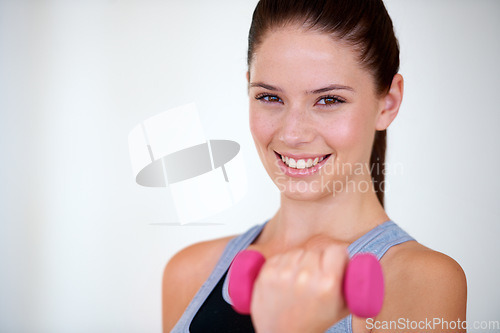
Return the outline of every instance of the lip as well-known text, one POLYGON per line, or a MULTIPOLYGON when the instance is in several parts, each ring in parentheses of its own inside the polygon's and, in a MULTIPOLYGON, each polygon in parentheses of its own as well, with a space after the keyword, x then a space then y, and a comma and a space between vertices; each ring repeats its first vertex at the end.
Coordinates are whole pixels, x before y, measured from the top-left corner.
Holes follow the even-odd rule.
MULTIPOLYGON (((278 161, 278 165, 284 174, 291 177, 302 178, 310 176, 318 172, 322 168, 332 155, 333 154, 329 154, 321 155, 321 157, 328 155, 327 157, 313 167, 303 169, 299 169, 291 168, 283 162, 279 153, 275 152, 275 155, 278 161)), ((287 154, 284 156, 300 159, 304 159, 315 158, 319 155, 297 155, 287 154)))
POLYGON ((313 159, 313 161, 316 157, 320 158, 327 155, 331 155, 330 154, 314 155, 296 154, 286 153, 282 153, 275 151, 277 154, 292 158, 296 160, 303 159, 313 159))

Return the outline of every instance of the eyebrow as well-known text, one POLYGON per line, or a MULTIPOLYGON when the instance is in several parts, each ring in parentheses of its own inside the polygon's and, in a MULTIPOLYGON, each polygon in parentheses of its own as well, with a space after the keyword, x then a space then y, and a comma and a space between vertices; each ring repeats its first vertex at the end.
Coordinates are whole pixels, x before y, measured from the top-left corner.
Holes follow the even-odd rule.
POLYGON ((261 87, 268 90, 281 92, 282 90, 278 88, 271 85, 260 82, 258 82, 252 83, 254 82, 250 83, 250 87, 261 87))
POLYGON ((354 92, 354 90, 352 87, 343 85, 335 84, 333 84, 326 87, 310 91, 306 92, 309 94, 318 94, 334 90, 346 90, 354 92))
MULTIPOLYGON (((331 85, 321 88, 315 90, 307 91, 307 94, 318 94, 334 90, 346 90, 354 92, 354 90, 352 87, 343 85, 335 84, 331 84, 331 85)), ((265 83, 259 82, 252 82, 251 84, 250 82, 250 87, 261 87, 268 90, 281 92, 282 90, 281 89, 265 83)))

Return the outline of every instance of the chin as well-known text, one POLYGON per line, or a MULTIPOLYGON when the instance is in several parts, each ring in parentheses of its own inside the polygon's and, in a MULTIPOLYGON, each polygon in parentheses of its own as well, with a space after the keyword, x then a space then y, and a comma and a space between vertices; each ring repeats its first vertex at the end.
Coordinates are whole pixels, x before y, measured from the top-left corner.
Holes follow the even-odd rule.
POLYGON ((290 199, 304 201, 313 201, 318 200, 327 196, 332 195, 331 186, 328 186, 328 183, 314 182, 302 180, 293 180, 287 177, 279 177, 275 179, 274 178, 274 182, 280 192, 281 196, 284 196, 290 199))

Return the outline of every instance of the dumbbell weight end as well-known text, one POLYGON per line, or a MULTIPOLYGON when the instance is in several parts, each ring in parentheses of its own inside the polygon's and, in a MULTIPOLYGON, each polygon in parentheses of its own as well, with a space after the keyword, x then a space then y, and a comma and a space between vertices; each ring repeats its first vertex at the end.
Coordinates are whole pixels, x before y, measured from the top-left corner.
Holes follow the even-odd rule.
MULTIPOLYGON (((362 318, 367 318, 376 316, 380 311, 382 307, 384 294, 384 285, 382 269, 378 260, 375 256, 369 253, 360 253, 351 258, 346 268, 343 284, 343 291, 345 300, 350 311, 355 315, 362 318)), ((238 253, 235 257, 231 265, 229 272, 228 290, 234 310, 241 314, 250 314, 250 306, 254 283, 265 261, 264 257, 260 252, 253 250, 245 250, 238 253)))

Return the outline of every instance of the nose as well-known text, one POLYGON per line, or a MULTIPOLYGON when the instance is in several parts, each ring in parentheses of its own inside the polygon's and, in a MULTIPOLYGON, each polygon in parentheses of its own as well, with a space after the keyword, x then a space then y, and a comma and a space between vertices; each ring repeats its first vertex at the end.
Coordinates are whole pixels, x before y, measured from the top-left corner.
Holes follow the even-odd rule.
POLYGON ((284 110, 281 120, 279 135, 279 140, 289 147, 298 147, 303 144, 311 142, 314 138, 315 134, 314 127, 307 110, 305 107, 295 106, 294 107, 290 107, 284 110))

